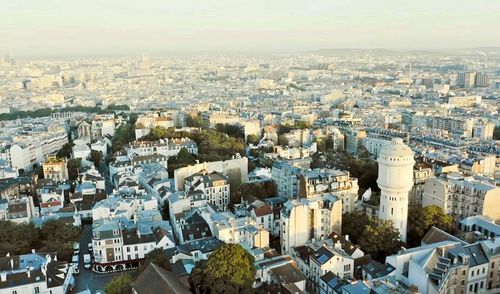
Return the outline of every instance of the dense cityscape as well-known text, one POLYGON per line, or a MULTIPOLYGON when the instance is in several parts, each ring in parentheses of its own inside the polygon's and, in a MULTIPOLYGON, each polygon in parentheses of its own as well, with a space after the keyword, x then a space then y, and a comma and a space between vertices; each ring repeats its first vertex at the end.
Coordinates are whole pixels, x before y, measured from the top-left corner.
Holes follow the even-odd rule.
POLYGON ((85 4, 51 0, 44 4, 29 0, 23 4, 8 0, 0 5, 0 122, 0 294, 152 294, 161 293, 404 294, 441 294, 500 293, 500 52, 497 35, 500 6, 485 1, 474 14, 459 0, 450 7, 439 2, 414 8, 415 3, 397 4, 399 12, 368 1, 333 1, 329 3, 232 3, 220 4, 185 1, 134 3, 90 0, 85 4), (467 24, 475 33, 462 29, 467 24))
POLYGON ((140 293, 162 275, 170 292, 209 292, 211 287, 241 291, 300 293, 465 293, 495 291, 500 285, 500 244, 495 238, 499 236, 500 162, 498 104, 500 93, 499 51, 484 52, 479 49, 448 54, 377 51, 350 52, 337 50, 269 57, 203 57, 179 59, 152 58, 146 55, 131 59, 81 59, 72 62, 1 59, 2 97, 0 166, 2 291, 22 293, 31 287, 54 293, 97 291, 125 281, 140 293), (234 263, 236 272, 210 272, 203 267, 228 268, 234 263))

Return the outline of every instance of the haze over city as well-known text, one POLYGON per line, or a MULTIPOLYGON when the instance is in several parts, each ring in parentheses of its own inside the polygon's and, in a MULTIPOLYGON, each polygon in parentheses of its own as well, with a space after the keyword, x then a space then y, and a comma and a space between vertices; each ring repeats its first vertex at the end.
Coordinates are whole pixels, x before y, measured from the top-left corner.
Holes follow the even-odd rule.
POLYGON ((152 0, 140 1, 126 0, 90 1, 34 0, 5 0, 0 3, 0 53, 27 56, 67 56, 151 54, 181 54, 201 52, 216 53, 279 53, 298 52, 328 48, 442 49, 500 46, 499 18, 500 2, 493 0, 476 1, 456 0, 431 1, 363 0, 305 1, 301 0, 251 1, 228 0, 210 1, 197 0, 173 1, 152 0))

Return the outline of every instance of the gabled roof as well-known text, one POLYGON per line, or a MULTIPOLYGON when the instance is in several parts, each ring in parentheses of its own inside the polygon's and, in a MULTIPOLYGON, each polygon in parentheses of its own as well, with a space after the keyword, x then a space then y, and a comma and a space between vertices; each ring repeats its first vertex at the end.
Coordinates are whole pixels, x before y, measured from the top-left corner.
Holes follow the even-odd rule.
POLYGON ((133 288, 137 293, 146 294, 158 294, 169 293, 186 294, 190 293, 188 288, 183 284, 182 284, 177 275, 162 268, 161 268, 153 263, 150 263, 142 273, 138 276, 136 280, 133 284, 133 288))
POLYGON ((328 237, 333 240, 333 244, 334 243, 340 242, 342 250, 348 254, 350 256, 358 249, 360 249, 361 248, 357 245, 355 245, 348 240, 346 238, 335 232, 334 232, 328 237))
POLYGON ((433 226, 432 226, 430 230, 425 234, 421 241, 422 246, 423 245, 436 243, 444 241, 451 241, 460 242, 464 244, 468 244, 466 242, 442 230, 433 226))

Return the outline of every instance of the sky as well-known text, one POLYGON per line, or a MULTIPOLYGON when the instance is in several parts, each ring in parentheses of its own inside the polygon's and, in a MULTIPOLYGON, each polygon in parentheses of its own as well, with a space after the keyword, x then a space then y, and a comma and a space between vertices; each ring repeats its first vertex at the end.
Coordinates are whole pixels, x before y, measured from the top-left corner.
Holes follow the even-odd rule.
POLYGON ((442 49, 500 46, 500 0, 277 0, 0 0, 0 54, 10 54, 14 56, 58 56, 154 54, 210 52, 215 53, 277 53, 298 52, 328 48, 442 49))

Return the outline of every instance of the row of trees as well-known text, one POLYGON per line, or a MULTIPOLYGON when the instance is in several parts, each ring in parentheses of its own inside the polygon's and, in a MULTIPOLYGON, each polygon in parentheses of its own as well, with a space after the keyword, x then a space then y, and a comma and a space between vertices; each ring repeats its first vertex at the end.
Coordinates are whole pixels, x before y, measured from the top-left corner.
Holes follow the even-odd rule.
POLYGON ((116 130, 112 140, 112 152, 120 151, 125 145, 129 143, 135 139, 135 123, 137 119, 137 114, 131 114, 128 122, 119 126, 116 130))
POLYGON ((8 252, 12 255, 24 254, 32 249, 43 252, 57 252, 59 257, 65 260, 69 260, 71 256, 73 248, 73 243, 79 239, 81 233, 80 229, 61 220, 48 221, 40 228, 35 227, 33 223, 16 223, 9 221, 2 220, 0 223, 0 256, 5 256, 8 252))
MULTIPOLYGON (((221 125, 220 130, 209 129, 195 130, 191 132, 178 131, 174 128, 155 127, 150 133, 150 134, 140 139, 149 140, 167 139, 187 137, 195 141, 198 145, 198 155, 197 159, 201 161, 211 161, 226 160, 231 158, 236 153, 242 154, 244 150, 244 136, 238 133, 239 128, 226 125, 221 125), (231 136, 226 133, 221 131, 222 130, 229 132, 231 136)), ((192 158, 185 156, 182 157, 189 162, 193 159, 192 158)))
POLYGON ((20 118, 25 118, 29 117, 33 118, 50 116, 54 113, 69 112, 77 112, 96 113, 100 114, 109 113, 113 113, 120 110, 130 110, 130 107, 127 105, 119 105, 111 104, 106 108, 102 109, 101 107, 89 107, 83 106, 67 107, 58 109, 44 108, 31 111, 17 111, 10 113, 4 113, 0 114, 0 121, 7 120, 14 120, 20 118))

